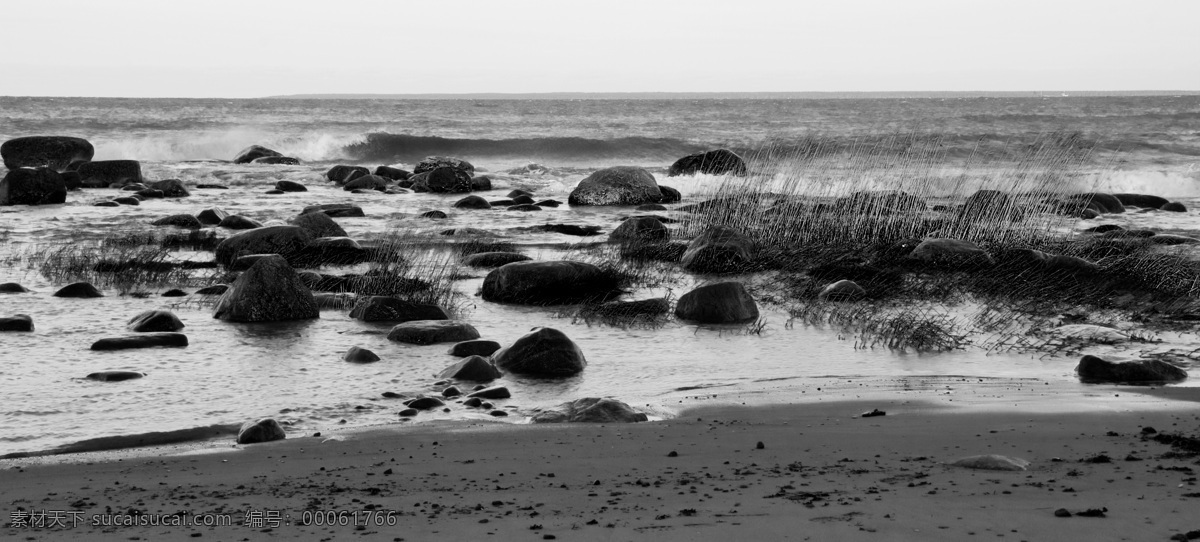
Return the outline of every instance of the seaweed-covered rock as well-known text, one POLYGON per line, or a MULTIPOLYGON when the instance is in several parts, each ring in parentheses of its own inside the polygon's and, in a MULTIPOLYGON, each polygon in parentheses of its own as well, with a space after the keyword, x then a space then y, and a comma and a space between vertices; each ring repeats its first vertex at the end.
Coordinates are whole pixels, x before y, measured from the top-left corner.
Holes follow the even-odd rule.
POLYGON ((1118 362, 1108 361, 1094 355, 1085 355, 1081 359, 1075 370, 1080 379, 1086 382, 1125 383, 1142 382, 1170 382, 1183 380, 1187 378, 1188 374, 1185 370, 1160 359, 1147 359, 1118 362))
POLYGON ((64 136, 27 136, 12 139, 0 144, 0 155, 6 168, 12 170, 28 167, 33 168, 46 167, 57 172, 64 172, 71 163, 90 161, 94 155, 94 146, 84 138, 64 136))
POLYGON ((734 152, 726 149, 718 149, 708 151, 698 152, 681 158, 672 164, 668 171, 668 176, 691 175, 701 173, 719 175, 724 174, 743 175, 747 174, 747 168, 744 160, 734 152))
POLYGON ((493 365, 489 359, 479 355, 471 355, 445 369, 438 374, 438 378, 485 382, 491 381, 501 377, 501 372, 493 365))
POLYGON ((40 168, 21 168, 9 170, 0 182, 0 205, 33 205, 60 204, 65 202, 67 193, 67 184, 59 173, 50 168, 40 168))
POLYGON ((271 226, 248 230, 225 239, 215 249, 215 260, 220 264, 228 266, 240 255, 251 254, 279 254, 286 257, 299 252, 316 238, 309 230, 298 226, 271 226))
POLYGON ((286 433, 277 421, 271 418, 266 418, 252 422, 247 422, 240 428, 237 439, 237 444, 249 444, 266 442, 286 439, 286 433))
POLYGON ((134 335, 99 339, 91 345, 91 350, 103 351, 160 347, 188 347, 188 339, 184 334, 172 332, 150 332, 134 335))
POLYGON ((263 322, 319 318, 319 310, 311 292, 283 257, 277 255, 261 259, 240 275, 217 302, 214 311, 214 318, 238 322, 263 322))
POLYGON ((480 338, 479 332, 468 323, 458 320, 415 320, 399 324, 392 328, 387 337, 390 341, 412 344, 425 345, 448 342, 457 342, 480 338))
POLYGON ((759 314, 756 303, 740 282, 722 282, 699 287, 681 296, 677 303, 675 313, 679 319, 713 324, 745 322, 758 318, 759 314))
POLYGON ((142 183, 144 180, 139 162, 135 160, 108 160, 86 162, 80 165, 78 171, 83 186, 101 188, 112 186, 122 186, 133 183, 142 183))
POLYGON ((266 157, 279 157, 283 156, 281 153, 259 145, 251 145, 237 154, 232 163, 239 164, 243 164, 250 163, 259 158, 266 157))
POLYGON ((131 331, 142 333, 145 332, 176 332, 186 327, 182 322, 172 311, 158 309, 143 312, 131 318, 126 327, 131 331))
POLYGON ((590 397, 564 403, 553 409, 540 412, 532 417, 532 423, 634 423, 647 421, 648 417, 643 413, 638 412, 625 403, 612 399, 590 397))
POLYGON ((688 244, 681 259, 682 266, 687 270, 698 273, 725 273, 742 271, 751 263, 753 256, 752 241, 745 235, 729 228, 717 226, 705 230, 688 244))
POLYGON ((366 321, 379 321, 402 322, 417 320, 448 320, 449 316, 444 309, 435 305, 416 304, 390 296, 370 296, 361 298, 349 314, 350 318, 366 321))
POLYGON ((506 264, 489 272, 484 281, 481 291, 482 298, 487 301, 523 304, 561 304, 606 297, 617 290, 617 280, 593 264, 568 261, 525 261, 506 264))
POLYGON ((562 332, 553 328, 539 327, 516 340, 512 345, 499 350, 492 355, 493 362, 501 370, 517 374, 541 377, 559 377, 575 375, 583 371, 587 363, 581 349, 562 332))
POLYGON ((581 181, 571 192, 568 199, 569 205, 639 205, 649 203, 659 203, 662 198, 662 194, 653 175, 643 168, 634 166, 615 166, 596 171, 581 181))

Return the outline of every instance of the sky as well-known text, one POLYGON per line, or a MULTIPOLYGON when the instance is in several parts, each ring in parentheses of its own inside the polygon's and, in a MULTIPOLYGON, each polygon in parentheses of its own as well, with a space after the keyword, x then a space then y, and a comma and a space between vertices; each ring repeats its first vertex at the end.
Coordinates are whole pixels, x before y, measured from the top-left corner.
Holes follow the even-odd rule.
POLYGON ((197 97, 241 98, 291 94, 520 93, 549 92, 1052 91, 1083 90, 1200 90, 1200 0, 726 0, 420 0, 291 0, 43 0, 5 3, 0 10, 0 96, 197 97))

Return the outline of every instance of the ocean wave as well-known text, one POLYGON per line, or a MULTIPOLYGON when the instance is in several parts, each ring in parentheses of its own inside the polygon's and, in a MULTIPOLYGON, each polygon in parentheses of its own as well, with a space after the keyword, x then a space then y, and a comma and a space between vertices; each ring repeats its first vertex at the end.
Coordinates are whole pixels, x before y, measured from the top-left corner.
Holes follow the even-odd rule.
POLYGON ((239 127, 222 130, 191 132, 169 132, 120 137, 102 136, 93 138, 96 160, 129 159, 148 161, 231 160, 242 150, 252 145, 262 145, 286 155, 305 161, 324 161, 344 158, 344 148, 365 138, 361 133, 333 133, 319 132, 303 134, 282 135, 263 127, 239 127))
POLYGON ((343 149, 346 158, 363 161, 414 162, 431 155, 453 155, 467 158, 478 157, 517 156, 530 159, 621 158, 675 159, 710 147, 674 138, 628 137, 601 139, 578 137, 550 137, 507 139, 448 138, 379 132, 368 134, 360 141, 350 144, 343 149))

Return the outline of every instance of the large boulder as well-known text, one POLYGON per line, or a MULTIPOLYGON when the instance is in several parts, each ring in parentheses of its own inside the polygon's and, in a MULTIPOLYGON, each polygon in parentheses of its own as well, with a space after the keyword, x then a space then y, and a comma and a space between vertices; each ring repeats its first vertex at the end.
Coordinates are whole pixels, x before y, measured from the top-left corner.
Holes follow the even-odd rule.
POLYGON ((179 318, 172 311, 158 309, 146 311, 135 316, 128 322, 127 327, 130 331, 139 332, 176 332, 186 327, 179 318))
POLYGON ((1129 207, 1136 207, 1158 209, 1169 202, 1168 199, 1158 196, 1142 194, 1122 193, 1111 194, 1124 206, 1129 207))
POLYGON ((474 175, 475 169, 473 165, 466 161, 458 158, 439 156, 431 156, 425 158, 417 164, 413 171, 414 175, 432 171, 437 168, 448 167, 456 169, 466 174, 468 179, 474 175))
POLYGON ((1147 359, 1131 361, 1117 362, 1108 361, 1093 355, 1084 355, 1075 369, 1081 381, 1090 382, 1122 383, 1129 382, 1168 382, 1184 380, 1189 375, 1186 371, 1167 362, 1157 359, 1147 359))
POLYGON ((631 217, 625 220, 609 234, 609 241, 623 243, 655 243, 668 241, 670 237, 669 229, 656 217, 642 216, 644 217, 631 217))
POLYGON ((581 181, 571 192, 568 199, 569 205, 640 205, 648 203, 658 203, 662 198, 662 194, 653 175, 642 167, 628 166, 615 166, 596 171, 581 181))
POLYGON ((330 168, 325 175, 327 179, 338 184, 344 184, 354 179, 365 175, 369 175, 370 171, 366 168, 361 166, 335 165, 330 168))
POLYGON ((646 414, 638 412, 625 403, 612 399, 590 397, 564 403, 553 409, 540 412, 534 415, 531 420, 532 423, 629 423, 644 422, 648 420, 646 414))
POLYGON ((392 341, 410 344, 425 345, 448 342, 458 342, 480 338, 478 331, 468 323, 457 320, 415 320, 402 323, 393 327, 389 333, 387 339, 392 341))
POLYGON ((675 314, 679 319, 714 324, 745 322, 758 318, 759 314, 756 304, 741 282, 722 282, 699 287, 681 296, 676 305, 675 314))
POLYGON ((753 257, 752 242, 747 236, 729 228, 716 226, 704 231, 689 243, 681 259, 682 266, 689 271, 700 273, 725 273, 742 271, 750 264, 753 257))
POLYGON ((286 433, 276 420, 270 418, 266 418, 253 422, 247 422, 240 428, 237 439, 237 444, 249 444, 266 442, 286 439, 286 433))
POLYGON ((134 160, 109 160, 105 161, 98 161, 86 162, 80 165, 78 171, 83 186, 101 188, 113 186, 123 186, 134 183, 140 183, 144 181, 139 161, 134 160))
POLYGON ((151 182, 147 185, 150 189, 157 190, 162 192, 162 197, 171 198, 190 197, 190 193, 182 181, 178 179, 168 179, 151 182))
POLYGON ((61 175, 53 169, 43 167, 39 168, 19 168, 10 170, 0 182, 0 205, 29 205, 60 204, 65 202, 67 193, 67 185, 61 175))
POLYGON ((919 243, 908 256, 915 261, 934 266, 956 268, 971 268, 992 266, 995 262, 989 254, 973 242, 958 239, 940 238, 928 238, 919 243))
POLYGON ((289 220, 290 224, 303 228, 313 235, 313 237, 347 237, 347 232, 327 214, 323 212, 314 212, 302 214, 289 220))
POLYGON ((299 252, 312 242, 315 238, 309 230, 298 226, 270 226, 243 231, 224 240, 216 247, 215 258, 218 263, 227 266, 231 264, 238 256, 249 254, 280 254, 286 258, 299 252))
POLYGON ((30 315, 21 314, 17 314, 9 317, 0 317, 0 331, 34 332, 34 324, 30 315))
POLYGON ((415 174, 407 180, 412 182, 411 189, 420 192, 445 193, 466 193, 472 190, 471 177, 462 170, 451 167, 440 167, 431 170, 415 174))
POLYGON ((618 280, 593 264, 569 261, 524 261, 506 264, 489 272, 484 281, 481 290, 482 298, 487 301, 537 305, 570 303, 609 296, 617 290, 618 280))
POLYGON ((499 369, 516 374, 541 377, 558 377, 571 376, 582 372, 587 363, 581 349, 562 332, 549 327, 538 327, 518 339, 511 345, 499 350, 492 355, 492 360, 499 369))
POLYGON ((264 157, 282 157, 282 154, 274 150, 258 145, 252 145, 239 152, 232 162, 238 164, 244 164, 254 162, 256 159, 264 157))
POLYGON ((104 351, 161 347, 188 347, 188 339, 184 334, 172 332, 150 332, 134 335, 99 339, 91 345, 91 350, 104 351))
POLYGON ((94 155, 94 146, 84 138, 64 136, 28 136, 11 139, 0 145, 0 155, 6 168, 10 170, 26 167, 46 167, 59 172, 65 171, 71 163, 90 161, 94 155))
POLYGON ((445 369, 438 374, 438 378, 485 382, 491 381, 500 378, 501 372, 493 365, 489 359, 479 355, 471 355, 445 369))
POLYGON ((388 296, 363 296, 349 313, 350 318, 366 321, 404 322, 418 320, 448 320, 449 316, 444 309, 435 305, 418 304, 388 296))
POLYGON ((672 164, 668 171, 668 176, 691 175, 698 173, 720 175, 724 174, 743 175, 747 174, 747 168, 744 160, 734 152, 726 149, 718 149, 708 151, 698 152, 681 158, 672 164))
POLYGON ((214 311, 214 318, 238 322, 262 322, 319 318, 319 309, 309 288, 305 286, 296 273, 281 255, 261 259, 240 275, 217 302, 214 311))

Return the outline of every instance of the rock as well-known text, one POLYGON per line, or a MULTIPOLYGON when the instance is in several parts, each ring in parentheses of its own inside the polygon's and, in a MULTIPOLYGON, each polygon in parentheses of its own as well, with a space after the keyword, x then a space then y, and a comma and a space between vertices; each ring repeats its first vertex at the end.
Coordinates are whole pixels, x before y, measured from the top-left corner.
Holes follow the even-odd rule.
POLYGON ((190 193, 183 182, 177 179, 168 179, 149 183, 149 189, 160 191, 162 195, 159 197, 172 198, 190 197, 190 193))
POLYGON ((294 181, 284 180, 280 180, 274 185, 275 189, 285 192, 306 192, 308 191, 307 187, 300 183, 294 181))
POLYGON ((294 157, 278 156, 265 156, 253 160, 252 163, 256 164, 273 165, 300 165, 300 160, 294 157))
POLYGON ((643 168, 632 166, 616 166, 596 171, 581 181, 571 192, 568 199, 569 205, 639 205, 649 203, 659 203, 662 198, 662 194, 653 175, 643 168))
POLYGON ((665 204, 677 203, 681 201, 682 197, 681 193, 676 189, 669 186, 659 184, 659 189, 662 196, 658 203, 665 204))
POLYGON ((313 240, 301 250, 287 257, 288 262, 296 268, 310 268, 325 265, 340 266, 355 265, 369 261, 372 253, 359 245, 357 241, 346 237, 321 237, 313 240))
POLYGON ((357 346, 353 346, 343 355, 343 360, 348 362, 363 363, 375 362, 380 360, 381 358, 373 352, 367 349, 361 348, 357 346))
POLYGON ((405 405, 411 408, 419 410, 428 410, 446 405, 442 400, 432 397, 421 397, 405 401, 404 402, 405 405))
POLYGON ((1018 273, 1030 270, 1040 270, 1051 273, 1060 273, 1072 275, 1094 275, 1100 273, 1101 269, 1097 264, 1078 257, 1062 255, 1052 255, 1033 249, 1011 249, 1006 251, 997 259, 1002 267, 1007 267, 1018 273))
POLYGON ((668 176, 691 175, 698 173, 718 175, 728 174, 737 175, 745 175, 747 171, 745 161, 735 153, 726 149, 717 149, 692 154, 681 158, 671 165, 668 171, 668 176))
POLYGON ((463 193, 470 192, 472 188, 470 175, 461 170, 450 167, 440 167, 432 170, 418 173, 407 179, 412 182, 411 188, 417 192, 450 193, 463 193))
POLYGON ((314 212, 312 213, 304 213, 289 220, 289 223, 308 231, 314 238, 329 237, 347 237, 347 232, 327 214, 322 212, 314 212))
POLYGON ((1080 379, 1085 382, 1102 383, 1168 382, 1180 381, 1186 379, 1188 375, 1186 371, 1167 362, 1157 359, 1148 359, 1118 362, 1108 361, 1093 355, 1085 355, 1081 359, 1075 370, 1080 379))
POLYGON ((228 271, 234 272, 241 271, 248 269, 260 260, 277 255, 268 253, 269 254, 249 254, 238 256, 231 264, 227 266, 228 271))
POLYGON ((259 145, 251 145, 237 154, 233 160, 233 164, 243 164, 250 163, 259 158, 266 157, 282 157, 281 153, 259 145))
POLYGON ((575 375, 583 371, 587 363, 581 349, 561 331, 546 327, 538 327, 518 339, 510 346, 500 349, 492 355, 492 360, 498 369, 516 374, 540 377, 562 377, 575 375))
POLYGON ((711 227, 689 242, 681 260, 682 266, 687 270, 698 273, 727 273, 745 270, 751 263, 753 256, 752 241, 746 236, 728 227, 711 227))
POLYGON ((196 291, 196 295, 220 295, 224 293, 228 290, 229 286, 225 284, 217 284, 210 286, 201 288, 196 291))
POLYGON ((186 327, 179 318, 173 313, 167 310, 150 310, 141 313, 131 318, 127 325, 127 329, 136 332, 176 332, 186 327))
POLYGON ((175 214, 152 221, 150 225, 161 226, 173 226, 182 228, 195 230, 199 229, 203 226, 198 218, 189 214, 175 214))
POLYGON ((322 204, 307 206, 301 211, 300 215, 305 215, 313 213, 322 213, 332 218, 351 217, 364 217, 365 214, 359 206, 348 204, 322 204))
POLYGON ((92 161, 81 164, 78 170, 83 186, 100 188, 109 187, 114 185, 121 186, 132 183, 140 183, 144 181, 139 161, 134 160, 109 160, 105 161, 92 161))
POLYGON ((424 218, 437 219, 444 219, 449 217, 445 212, 438 210, 431 210, 433 211, 428 211, 421 214, 420 217, 424 218))
POLYGON ((344 183, 343 188, 346 191, 350 191, 362 189, 375 190, 381 191, 387 188, 388 179, 384 177, 370 174, 355 177, 355 178, 344 183))
POLYGON ((34 326, 31 316, 24 314, 18 314, 8 317, 0 317, 0 331, 30 332, 34 331, 34 326))
POLYGON ((601 228, 600 226, 567 224, 543 224, 530 228, 536 231, 544 231, 577 236, 591 236, 598 235, 601 228))
POLYGON ((582 262, 562 261, 524 261, 506 264, 489 272, 484 281, 481 290, 481 297, 487 301, 523 304, 560 304, 607 297, 617 290, 619 280, 594 265, 582 262))
POLYGON ((562 202, 557 200, 551 199, 545 199, 534 203, 539 207, 546 208, 556 208, 562 204, 562 202))
POLYGON ((53 297, 76 298, 90 298, 103 297, 103 294, 94 286, 87 282, 77 282, 65 286, 54 293, 53 297))
POLYGON ((471 381, 486 382, 500 378, 501 373, 488 359, 480 355, 471 355, 443 370, 436 376, 439 378, 471 381))
POLYGON ((492 190, 492 183, 490 177, 483 175, 473 176, 470 182, 472 191, 488 191, 492 190))
POLYGON ((228 215, 219 222, 218 227, 239 230, 247 230, 260 228, 264 227, 261 222, 239 215, 228 215))
POLYGON ((343 184, 359 177, 371 174, 367 168, 359 166, 335 165, 329 169, 325 175, 327 179, 338 184, 343 184))
POLYGON ((979 222, 998 219, 1013 219, 1022 215, 1016 204, 1016 200, 1010 194, 1000 191, 987 189, 976 191, 967 198, 963 207, 959 209, 958 216, 960 220, 966 219, 975 222, 979 222))
POLYGON ((477 397, 483 399, 504 399, 512 397, 510 392, 505 386, 493 386, 481 390, 475 391, 467 395, 469 397, 477 397))
POLYGON ((112 201, 122 205, 127 205, 136 206, 140 205, 141 200, 135 197, 120 197, 112 199, 112 201))
POLYGON ((1019 458, 991 454, 989 455, 979 455, 966 457, 958 459, 950 463, 950 465, 965 468, 981 470, 1010 471, 1025 471, 1030 463, 1029 461, 1019 458))
POLYGON ((531 423, 634 423, 647 421, 648 417, 644 414, 636 411, 626 404, 613 399, 592 397, 579 399, 559 405, 556 409, 540 412, 532 417, 531 423))
POLYGON ((0 284, 0 293, 26 293, 31 291, 17 283, 10 282, 6 283, 0 284))
POLYGON ((485 199, 476 195, 469 195, 455 202, 452 206, 454 208, 461 209, 484 210, 490 210, 492 207, 490 203, 485 199))
POLYGON ((465 173, 468 179, 474 175, 475 169, 473 165, 466 161, 457 158, 440 156, 431 156, 427 157, 417 164, 413 171, 414 174, 419 174, 431 171, 438 168, 445 167, 456 169, 465 173))
POLYGON ((681 296, 677 303, 675 313, 678 318, 703 323, 719 324, 750 321, 758 318, 759 314, 755 301, 740 282, 723 282, 699 287, 681 296))
POLYGON ((152 332, 128 336, 101 339, 91 344, 91 350, 103 351, 160 347, 188 347, 188 339, 184 334, 171 332, 152 332))
POLYGON ((162 297, 185 297, 188 295, 186 291, 179 289, 171 289, 161 293, 162 297))
POLYGON ((1170 202, 1165 204, 1164 204, 1158 208, 1159 210, 1173 212, 1187 212, 1187 208, 1184 204, 1177 202, 1170 202))
POLYGON ((924 240, 907 256, 913 260, 936 266, 955 268, 974 268, 991 266, 995 263, 992 257, 974 243, 964 240, 941 238, 930 238, 924 240))
POLYGON ((103 371, 91 373, 87 375, 87 379, 105 382, 116 382, 137 379, 144 377, 146 373, 131 371, 121 371, 103 371))
POLYGON ((477 339, 457 343, 450 348, 448 352, 449 355, 460 357, 479 356, 489 356, 500 349, 500 344, 496 341, 477 339))
POLYGON ((833 205, 839 214, 854 216, 860 215, 877 216, 901 213, 909 213, 924 212, 927 208, 927 204, 923 199, 900 190, 882 190, 878 191, 862 191, 856 192, 847 197, 839 198, 833 205))
POLYGON ((319 311, 312 294, 282 256, 271 256, 260 260, 240 275, 217 302, 213 314, 215 318, 237 322, 268 322, 319 318, 319 311))
POLYGON ((512 252, 484 252, 470 255, 465 258, 463 264, 473 267, 488 268, 496 268, 511 263, 532 260, 529 256, 520 253, 512 252))
POLYGON ((542 211, 541 207, 531 204, 515 204, 507 207, 506 211, 519 211, 523 212, 538 211, 542 211))
POLYGON ((278 440, 284 440, 286 437, 286 433, 277 421, 271 418, 266 418, 253 422, 247 422, 243 424, 239 431, 237 439, 237 444, 248 444, 268 442, 278 440))
POLYGON ((521 189, 514 189, 505 195, 506 198, 514 198, 524 196, 532 198, 534 195, 534 193, 527 190, 521 189))
POLYGON ((224 210, 218 207, 215 207, 203 210, 195 216, 202 225, 215 225, 220 224, 222 220, 229 216, 224 210))
POLYGON ((609 234, 609 240, 613 242, 628 243, 650 243, 665 242, 669 240, 670 233, 662 222, 653 217, 631 217, 623 222, 609 234))
POLYGON ((160 199, 164 197, 164 193, 160 190, 154 189, 142 189, 135 192, 135 195, 143 200, 148 199, 160 199))
POLYGON ((482 399, 476 398, 469 398, 465 400, 462 403, 464 407, 475 408, 481 407, 483 403, 482 399))
POLYGON ((1069 195, 1066 200, 1084 209, 1092 209, 1101 214, 1112 214, 1123 213, 1126 211, 1120 200, 1112 194, 1100 193, 1081 193, 1069 195))
POLYGON ((230 265, 237 256, 249 254, 280 254, 286 258, 301 251, 314 240, 313 234, 307 229, 297 226, 270 226, 250 230, 234 235, 224 240, 215 249, 215 259, 218 263, 226 266, 230 265))
POLYGON ((12 139, 0 144, 0 155, 3 159, 4 166, 10 171, 25 167, 33 168, 46 167, 57 172, 64 172, 71 163, 90 161, 94 155, 94 146, 84 138, 64 136, 27 136, 12 139))
POLYGON ((385 296, 362 297, 350 312, 348 317, 364 321, 380 321, 403 322, 418 320, 448 320, 449 316, 444 309, 435 305, 416 304, 393 297, 385 296))
POLYGON ((462 395, 462 391, 455 386, 450 386, 442 390, 441 395, 447 398, 457 397, 462 395))
POLYGON ((1151 195, 1124 193, 1111 194, 1124 206, 1129 207, 1137 207, 1154 209, 1158 209, 1170 201, 1165 198, 1151 195))
POLYGON ((822 301, 855 301, 866 297, 866 290, 853 281, 849 280, 840 280, 836 282, 828 285, 819 292, 818 299, 822 301))
POLYGON ((93 206, 98 207, 119 207, 120 203, 113 201, 101 201, 93 204, 93 206))
POLYGON ((426 345, 445 342, 456 342, 480 338, 478 331, 471 325, 459 320, 414 320, 399 324, 392 328, 387 338, 392 341, 411 344, 426 345))
POLYGON ((653 298, 633 301, 617 301, 604 303, 593 307, 586 308, 579 313, 586 317, 592 316, 611 319, 632 318, 647 316, 651 317, 666 314, 670 311, 670 302, 665 298, 653 298))
POLYGON ((402 169, 395 168, 388 166, 381 165, 376 168, 373 174, 379 176, 396 181, 405 180, 411 177, 412 173, 402 169))
POLYGON ((67 186, 61 175, 51 168, 21 168, 9 170, 0 182, 0 205, 33 205, 60 204, 66 202, 67 186))

